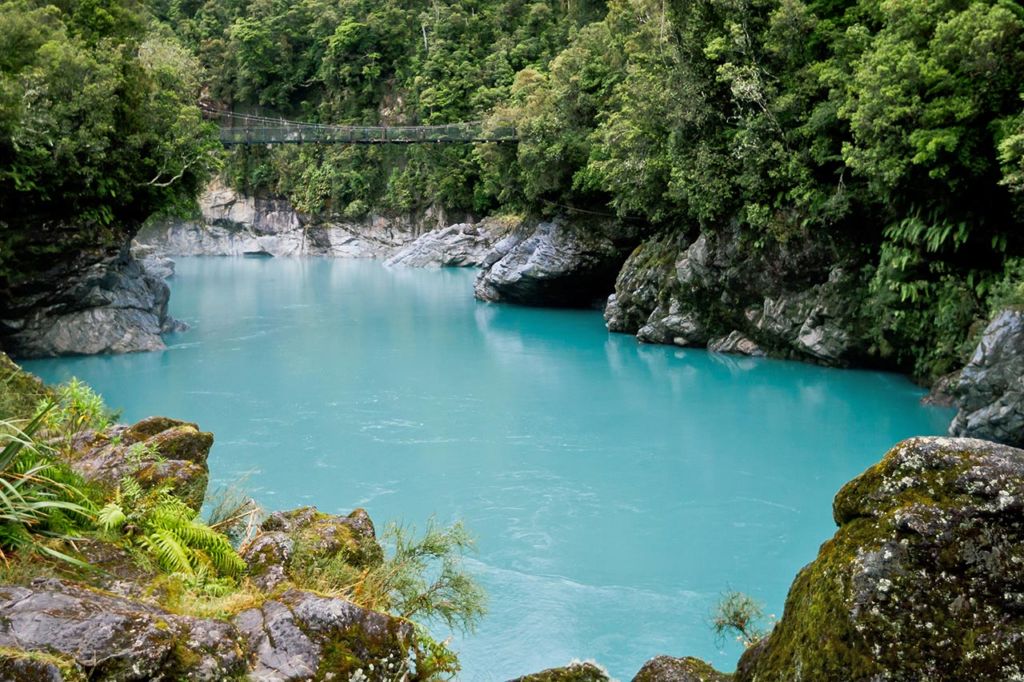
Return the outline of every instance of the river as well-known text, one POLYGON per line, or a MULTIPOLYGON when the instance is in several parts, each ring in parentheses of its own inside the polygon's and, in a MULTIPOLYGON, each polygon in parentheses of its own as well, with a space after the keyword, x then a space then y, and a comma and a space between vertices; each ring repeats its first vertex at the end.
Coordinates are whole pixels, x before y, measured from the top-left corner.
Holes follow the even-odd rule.
POLYGON ((478 538, 478 552, 468 563, 489 594, 489 612, 475 634, 453 640, 463 662, 462 680, 500 680, 579 659, 596 659, 619 678, 629 680, 645 660, 657 654, 696 655, 730 671, 741 649, 737 642, 717 642, 709 626, 711 609, 725 590, 740 590, 765 602, 767 613, 779 615, 791 579, 834 531, 830 501, 837 490, 905 436, 943 433, 951 411, 918 405, 923 391, 898 375, 711 354, 705 351, 640 345, 631 336, 608 334, 598 312, 535 309, 477 303, 472 298, 473 271, 388 269, 376 262, 314 259, 181 258, 172 284, 171 313, 193 327, 168 338, 167 352, 25 362, 25 367, 53 383, 76 375, 94 386, 129 421, 158 413, 194 421, 217 436, 210 460, 212 484, 239 483, 270 510, 310 504, 337 514, 365 506, 380 529, 389 519, 420 526, 431 516, 445 523, 461 518, 478 538))

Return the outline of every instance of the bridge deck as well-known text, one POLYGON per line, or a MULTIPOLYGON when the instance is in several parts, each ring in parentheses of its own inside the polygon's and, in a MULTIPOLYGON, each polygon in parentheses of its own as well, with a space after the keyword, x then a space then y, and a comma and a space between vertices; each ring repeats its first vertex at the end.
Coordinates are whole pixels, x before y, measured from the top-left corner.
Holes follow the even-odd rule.
POLYGON ((274 122, 260 121, 241 125, 221 126, 220 139, 224 146, 282 144, 411 144, 446 143, 514 142, 518 140, 516 128, 509 126, 486 129, 478 122, 433 126, 346 126, 309 124, 287 121, 274 122))

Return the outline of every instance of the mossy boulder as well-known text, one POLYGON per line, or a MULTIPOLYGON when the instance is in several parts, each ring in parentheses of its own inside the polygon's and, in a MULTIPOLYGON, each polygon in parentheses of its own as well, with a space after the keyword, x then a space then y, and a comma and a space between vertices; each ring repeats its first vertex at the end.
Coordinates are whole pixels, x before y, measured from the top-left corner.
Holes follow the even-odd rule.
POLYGON ((261 589, 268 590, 289 579, 300 584, 310 577, 337 569, 341 563, 357 572, 383 563, 383 551, 376 538, 374 524, 364 509, 357 509, 346 516, 331 515, 319 511, 314 507, 303 507, 294 510, 273 513, 262 524, 261 531, 243 550, 242 555, 248 564, 250 576, 261 589))
POLYGON ((728 682, 733 677, 715 670, 711 665, 700 659, 692 657, 679 658, 667 656, 658 656, 646 662, 631 682, 728 682))
POLYGON ((509 682, 610 682, 610 678, 605 670, 595 663, 574 661, 563 667, 549 669, 510 680, 509 682))
POLYGON ((86 480, 108 489, 114 489, 126 477, 134 477, 147 490, 163 486, 196 510, 200 508, 205 497, 208 481, 207 457, 213 442, 213 434, 199 430, 195 424, 163 417, 150 417, 130 426, 117 425, 103 432, 86 432, 78 435, 67 457, 73 469, 86 480))
POLYGON ((44 676, 28 679, 79 680, 215 680, 240 679, 248 667, 239 632, 230 624, 222 621, 174 615, 155 606, 57 579, 39 579, 26 586, 0 586, 0 678, 11 679, 22 671, 37 672, 44 676))
POLYGON ((977 439, 913 438, 899 443, 877 464, 843 487, 834 500, 833 513, 839 529, 821 548, 816 560, 801 570, 790 589, 783 617, 771 634, 742 655, 735 677, 737 681, 848 680, 1006 680, 1024 677, 1024 451, 977 439))
POLYGON ((246 640, 248 649, 255 654, 250 678, 264 680, 350 680, 357 670, 362 670, 365 680, 409 679, 407 662, 414 635, 411 622, 365 609, 343 599, 326 597, 299 590, 288 590, 279 597, 242 612, 232 620, 246 640))

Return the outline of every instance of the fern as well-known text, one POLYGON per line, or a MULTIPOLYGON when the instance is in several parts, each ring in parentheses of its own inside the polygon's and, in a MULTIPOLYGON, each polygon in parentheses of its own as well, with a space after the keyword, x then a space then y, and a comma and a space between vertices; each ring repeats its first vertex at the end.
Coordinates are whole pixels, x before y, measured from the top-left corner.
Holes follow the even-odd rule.
POLYGON ((159 566, 168 572, 185 574, 191 576, 195 574, 188 548, 183 545, 175 534, 169 530, 158 528, 141 537, 140 543, 157 561, 159 566))
POLYGON ((119 529, 127 521, 127 517, 120 505, 115 502, 110 502, 98 511, 96 520, 99 527, 103 530, 108 532, 119 529))
POLYGON ((144 530, 144 546, 153 553, 159 564, 166 570, 194 576, 205 573, 233 576, 240 574, 246 569, 246 564, 238 555, 226 537, 198 520, 194 511, 178 498, 165 494, 153 508, 141 519, 144 530))

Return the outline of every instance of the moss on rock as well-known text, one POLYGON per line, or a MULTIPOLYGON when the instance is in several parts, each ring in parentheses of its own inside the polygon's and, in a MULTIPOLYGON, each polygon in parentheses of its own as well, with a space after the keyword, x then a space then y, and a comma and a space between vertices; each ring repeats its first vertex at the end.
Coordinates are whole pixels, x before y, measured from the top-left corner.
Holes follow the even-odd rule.
POLYGON ((1024 451, 974 439, 916 438, 899 443, 878 463, 842 488, 834 500, 834 516, 840 530, 822 546, 816 560, 801 570, 790 589, 782 619, 771 634, 741 657, 736 676, 738 681, 901 679, 953 680, 974 679, 1017 679, 1024 670, 1024 451))
POLYGON ((715 669, 703 660, 693 657, 678 658, 666 656, 659 656, 646 662, 631 682, 728 682, 733 677, 715 669))
POLYGON ((575 661, 564 667, 554 668, 516 678, 509 682, 609 682, 610 678, 605 670, 593 662, 581 662, 575 661))

